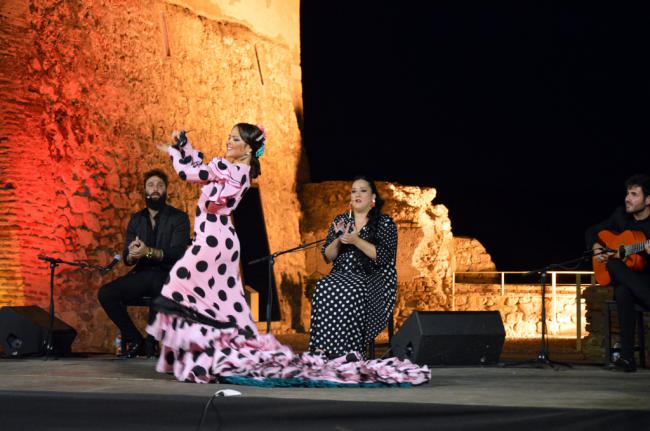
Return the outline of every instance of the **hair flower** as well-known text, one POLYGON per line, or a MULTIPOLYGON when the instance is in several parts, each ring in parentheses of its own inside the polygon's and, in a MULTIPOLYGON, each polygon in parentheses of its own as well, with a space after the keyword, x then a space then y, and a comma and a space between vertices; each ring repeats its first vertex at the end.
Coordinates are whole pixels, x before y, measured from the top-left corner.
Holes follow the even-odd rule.
POLYGON ((259 158, 259 157, 263 156, 265 147, 265 144, 262 144, 259 149, 255 152, 255 157, 259 158))

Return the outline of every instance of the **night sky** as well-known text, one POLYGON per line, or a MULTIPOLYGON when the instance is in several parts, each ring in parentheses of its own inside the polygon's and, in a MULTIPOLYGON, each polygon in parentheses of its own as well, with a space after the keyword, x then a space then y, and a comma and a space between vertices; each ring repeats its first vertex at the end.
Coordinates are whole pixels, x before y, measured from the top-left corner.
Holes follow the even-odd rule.
POLYGON ((439 190, 435 202, 449 207, 454 235, 475 237, 483 243, 500 270, 528 270, 579 257, 584 249, 584 229, 608 216, 624 200, 624 179, 637 172, 648 172, 648 134, 650 69, 648 65, 649 23, 632 10, 593 10, 584 5, 573 10, 546 2, 500 6, 483 2, 438 1, 429 6, 416 2, 304 2, 301 13, 304 114, 303 138, 310 162, 311 181, 346 180, 361 172, 376 179, 411 185, 432 186, 439 190))

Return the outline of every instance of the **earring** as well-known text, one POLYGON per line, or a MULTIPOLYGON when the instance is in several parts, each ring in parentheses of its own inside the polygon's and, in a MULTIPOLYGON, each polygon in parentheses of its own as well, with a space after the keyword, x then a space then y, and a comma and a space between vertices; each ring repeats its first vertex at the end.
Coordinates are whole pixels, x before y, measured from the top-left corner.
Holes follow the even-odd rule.
POLYGON ((375 198, 374 197, 371 205, 371 208, 374 208, 376 204, 375 198))
POLYGON ((348 206, 349 212, 349 218, 353 217, 352 216, 352 203, 350 202, 348 206))

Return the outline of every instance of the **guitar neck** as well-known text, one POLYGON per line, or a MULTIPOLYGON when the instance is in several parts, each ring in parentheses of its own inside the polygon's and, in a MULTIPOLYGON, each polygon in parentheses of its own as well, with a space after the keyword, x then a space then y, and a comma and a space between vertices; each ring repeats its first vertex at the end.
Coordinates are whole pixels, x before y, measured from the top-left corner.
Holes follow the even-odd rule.
POLYGON ((642 252, 645 248, 646 245, 650 244, 650 239, 648 240, 626 246, 624 248, 625 252, 625 256, 627 256, 638 253, 642 252))

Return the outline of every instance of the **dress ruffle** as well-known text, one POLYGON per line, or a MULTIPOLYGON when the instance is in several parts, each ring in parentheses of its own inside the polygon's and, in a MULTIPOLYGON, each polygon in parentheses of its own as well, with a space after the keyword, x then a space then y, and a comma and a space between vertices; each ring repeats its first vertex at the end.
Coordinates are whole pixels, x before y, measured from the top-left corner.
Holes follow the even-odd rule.
POLYGON ((271 334, 255 335, 236 329, 218 329, 202 324, 191 322, 182 317, 159 313, 147 332, 161 341, 163 347, 156 368, 158 372, 172 373, 180 381, 203 383, 219 381, 237 384, 252 384, 260 386, 300 386, 319 387, 342 386, 405 386, 422 384, 430 380, 430 369, 396 358, 370 360, 362 360, 360 354, 352 353, 333 359, 328 359, 321 355, 307 353, 295 354, 290 347, 282 344, 271 334))

